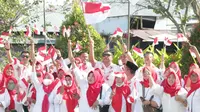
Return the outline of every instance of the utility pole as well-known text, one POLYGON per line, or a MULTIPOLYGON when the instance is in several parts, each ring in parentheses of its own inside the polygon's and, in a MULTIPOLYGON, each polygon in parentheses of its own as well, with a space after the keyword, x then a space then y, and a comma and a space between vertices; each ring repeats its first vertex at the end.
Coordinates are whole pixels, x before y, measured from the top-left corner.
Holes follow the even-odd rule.
MULTIPOLYGON (((44 25, 43 23, 44 30, 43 28, 44 31, 42 31, 46 33, 46 22, 45 9, 45 0, 43 0, 43 15, 44 19, 43 17, 44 21, 44 25)), ((45 33, 44 38, 45 48, 47 48, 46 34, 45 33)))
POLYGON ((127 47, 129 51, 130 49, 130 0, 128 0, 128 29, 127 34, 128 32, 128 36, 127 47))

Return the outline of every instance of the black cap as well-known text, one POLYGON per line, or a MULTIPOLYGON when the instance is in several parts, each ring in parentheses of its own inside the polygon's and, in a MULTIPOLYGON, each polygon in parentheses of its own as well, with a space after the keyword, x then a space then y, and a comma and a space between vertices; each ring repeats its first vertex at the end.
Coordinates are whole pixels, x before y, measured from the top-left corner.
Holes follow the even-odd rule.
POLYGON ((102 55, 103 56, 112 56, 113 55, 111 51, 107 50, 108 51, 104 51, 102 55))
POLYGON ((131 70, 135 72, 138 68, 139 67, 135 64, 129 61, 127 61, 126 66, 131 69, 131 70))

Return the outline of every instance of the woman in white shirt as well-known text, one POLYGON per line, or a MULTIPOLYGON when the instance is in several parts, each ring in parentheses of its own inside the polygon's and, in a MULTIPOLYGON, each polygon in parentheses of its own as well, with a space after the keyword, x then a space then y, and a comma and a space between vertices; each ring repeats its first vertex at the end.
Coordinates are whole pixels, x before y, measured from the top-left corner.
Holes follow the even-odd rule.
POLYGON ((193 70, 189 73, 188 78, 190 78, 191 82, 190 86, 190 90, 187 95, 187 101, 188 109, 187 107, 188 112, 199 112, 200 110, 200 105, 199 107, 200 103, 200 69, 195 69, 193 70))
POLYGON ((59 88, 58 89, 57 94, 54 100, 55 108, 55 112, 77 112, 78 108, 76 108, 78 104, 79 95, 80 93, 78 88, 76 84, 72 75, 68 73, 66 75, 65 73, 65 78, 66 79, 62 80, 62 86, 59 88))
POLYGON ((115 81, 113 85, 112 86, 112 93, 110 97, 111 101, 111 106, 110 104, 109 112, 130 112, 132 111, 132 107, 131 103, 129 103, 127 99, 131 92, 131 90, 129 86, 129 85, 126 80, 126 76, 125 73, 121 72, 114 72, 115 76, 115 81))
POLYGON ((183 88, 181 87, 179 78, 178 76, 173 69, 170 68, 168 74, 167 74, 165 79, 162 84, 162 86, 155 84, 155 83, 151 76, 149 74, 151 80, 150 81, 152 87, 152 91, 156 94, 158 94, 161 98, 162 105, 163 109, 163 112, 185 112, 186 110, 186 105, 187 105, 185 101, 187 93, 187 91, 183 88))
POLYGON ((199 67, 196 63, 192 63, 189 68, 188 74, 184 76, 184 86, 187 91, 191 90, 190 89, 190 87, 191 81, 189 77, 188 78, 189 73, 195 69, 198 69, 199 67))
MULTIPOLYGON (((151 90, 149 83, 149 78, 148 74, 150 71, 151 77, 152 75, 154 81, 156 82, 157 80, 157 75, 155 69, 153 69, 150 67, 145 66, 145 67, 142 68, 142 74, 141 74, 143 78, 143 81, 137 81, 136 84, 136 88, 137 94, 136 96, 132 96, 132 98, 136 101, 134 101, 135 103, 134 112, 143 112, 143 105, 150 105, 155 108, 159 108, 161 103, 160 100, 159 96, 152 92, 152 88, 151 90)), ((133 94, 132 92, 131 95, 133 94)))

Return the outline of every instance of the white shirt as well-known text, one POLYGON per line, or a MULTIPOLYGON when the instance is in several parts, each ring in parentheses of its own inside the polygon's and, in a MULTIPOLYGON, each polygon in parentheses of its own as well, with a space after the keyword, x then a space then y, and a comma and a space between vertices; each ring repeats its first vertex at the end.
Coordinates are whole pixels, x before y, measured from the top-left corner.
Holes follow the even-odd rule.
POLYGON ((4 107, 0 107, 0 112, 5 112, 5 110, 10 104, 10 99, 9 94, 6 88, 5 91, 5 92, 1 94, 0 95, 0 102, 3 106, 4 107))
MULTIPOLYGON (((87 101, 87 91, 89 86, 88 83, 87 79, 84 77, 83 77, 82 73, 84 72, 82 72, 77 68, 75 68, 74 71, 75 76, 78 84, 80 88, 80 92, 79 107, 79 111, 82 112, 99 112, 99 108, 98 108, 95 110, 92 109, 89 105, 87 101)), ((99 102, 99 103, 101 106, 110 104, 110 97, 109 99, 112 90, 111 89, 108 85, 104 83, 102 86, 103 86, 102 89, 102 98, 100 99, 99 100, 100 96, 97 97, 97 99, 99 102)))
MULTIPOLYGON (((164 88, 161 86, 157 84, 155 84, 152 88, 154 93, 159 95, 161 98, 162 105, 163 109, 163 112, 184 112, 186 111, 186 107, 184 107, 184 105, 182 103, 175 100, 175 96, 171 97, 170 94, 168 94, 164 92, 164 88)), ((184 99, 186 99, 187 91, 183 88, 182 88, 178 91, 178 95, 182 97, 184 99)))
POLYGON ((200 103, 200 88, 190 94, 187 98, 188 107, 187 108, 188 112, 200 112, 200 105, 199 107, 200 103))
MULTIPOLYGON (((143 105, 141 100, 140 97, 143 97, 143 89, 142 85, 138 80, 136 83, 137 96, 134 98, 135 100, 134 112, 143 112, 143 108, 142 105, 143 105)), ((145 95, 145 100, 150 100, 151 96, 154 95, 154 99, 153 97, 152 101, 155 101, 160 108, 161 102, 161 101, 158 95, 157 95, 153 93, 151 88, 149 87, 147 88, 145 88, 145 93, 144 97, 145 95)))
MULTIPOLYGON (((45 93, 46 94, 43 89, 43 85, 39 82, 35 72, 33 72, 32 71, 31 80, 33 83, 35 87, 36 91, 36 102, 32 111, 35 112, 42 112, 42 104, 45 93)), ((54 87, 53 91, 51 92, 48 98, 49 100, 49 111, 47 112, 54 112, 54 99, 56 95, 57 91, 58 90, 54 88, 58 88, 57 86, 58 86, 62 85, 60 84, 61 85, 57 84, 56 87, 54 87)))

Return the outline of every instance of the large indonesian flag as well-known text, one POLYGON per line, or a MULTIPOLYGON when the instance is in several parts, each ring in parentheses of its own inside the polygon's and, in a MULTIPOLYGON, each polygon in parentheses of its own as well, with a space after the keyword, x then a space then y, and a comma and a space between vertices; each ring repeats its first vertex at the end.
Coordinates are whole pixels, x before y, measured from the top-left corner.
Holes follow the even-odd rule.
POLYGON ((84 17, 85 17, 86 24, 93 24, 101 22, 107 18, 109 14, 111 8, 110 5, 106 4, 102 4, 101 2, 83 2, 84 17))

